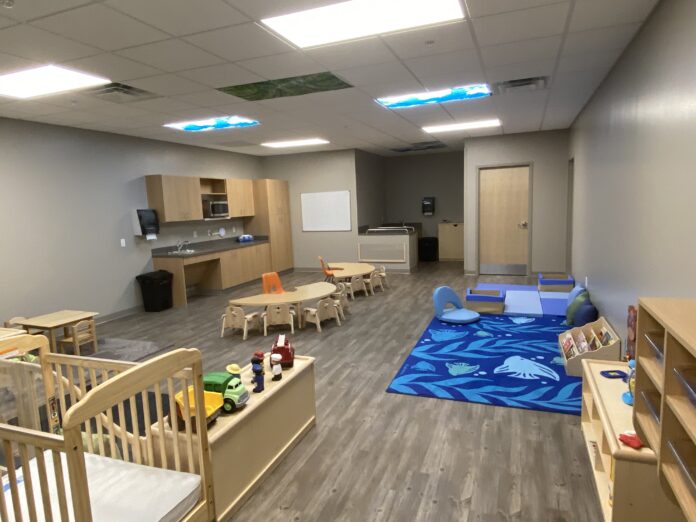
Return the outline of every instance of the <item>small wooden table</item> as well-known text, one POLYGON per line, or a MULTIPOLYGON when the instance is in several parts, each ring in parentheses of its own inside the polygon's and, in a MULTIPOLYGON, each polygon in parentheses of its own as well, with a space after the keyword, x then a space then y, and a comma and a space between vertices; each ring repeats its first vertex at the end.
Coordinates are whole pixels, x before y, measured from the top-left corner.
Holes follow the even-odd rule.
POLYGON ((298 327, 303 327, 301 302, 319 300, 329 296, 337 291, 336 285, 326 282, 320 282, 299 286, 294 290, 285 292, 280 294, 259 294, 242 298, 230 299, 229 305, 242 306, 263 307, 276 304, 288 304, 292 305, 296 308, 298 316, 298 327))
POLYGON ((346 263, 341 262, 337 263, 329 263, 329 269, 335 271, 334 274, 335 279, 340 280, 349 279, 354 276, 361 276, 363 277, 368 276, 375 270, 375 266, 365 263, 348 262, 346 263))
POLYGON ((34 328, 47 331, 51 350, 56 353, 56 338, 55 329, 65 327, 79 322, 83 320, 92 319, 99 314, 96 312, 91 312, 71 310, 62 310, 60 311, 16 321, 17 324, 29 328, 34 328))

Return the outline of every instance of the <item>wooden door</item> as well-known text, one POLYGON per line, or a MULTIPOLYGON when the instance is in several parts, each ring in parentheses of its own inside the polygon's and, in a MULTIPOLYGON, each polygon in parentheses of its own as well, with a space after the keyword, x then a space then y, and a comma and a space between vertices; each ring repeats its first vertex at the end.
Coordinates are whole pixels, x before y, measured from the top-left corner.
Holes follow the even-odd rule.
POLYGON ((254 216, 255 211, 254 204, 254 197, 253 180, 241 179, 227 179, 227 194, 230 217, 241 217, 254 216))
POLYGON ((516 167, 481 169, 479 177, 479 273, 487 274, 526 275, 528 271, 529 255, 529 194, 530 170, 528 166, 516 167))

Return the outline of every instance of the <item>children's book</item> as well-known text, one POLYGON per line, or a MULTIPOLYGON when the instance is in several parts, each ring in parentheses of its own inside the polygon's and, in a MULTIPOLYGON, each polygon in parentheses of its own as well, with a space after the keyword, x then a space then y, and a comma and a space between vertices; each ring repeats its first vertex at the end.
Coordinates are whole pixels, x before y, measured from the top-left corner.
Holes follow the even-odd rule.
POLYGON ((571 334, 567 333, 562 344, 565 357, 569 359, 577 354, 575 343, 571 334))
POLYGON ((602 343, 603 347, 608 345, 614 341, 613 335, 611 333, 606 327, 602 327, 601 330, 601 334, 600 339, 602 343))
POLYGON ((593 331, 591 339, 589 343, 589 349, 592 351, 596 350, 602 347, 601 341, 600 340, 594 332, 593 331))
POLYGON ((580 331, 577 336, 576 343, 576 345, 578 353, 584 353, 588 351, 589 349, 589 345, 585 335, 582 331, 580 331))

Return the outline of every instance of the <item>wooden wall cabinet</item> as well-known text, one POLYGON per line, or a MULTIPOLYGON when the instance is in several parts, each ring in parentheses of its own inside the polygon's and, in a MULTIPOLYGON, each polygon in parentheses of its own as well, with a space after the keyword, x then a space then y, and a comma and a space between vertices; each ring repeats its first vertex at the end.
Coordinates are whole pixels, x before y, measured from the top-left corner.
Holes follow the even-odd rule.
POLYGON ((255 215, 254 195, 254 182, 250 179, 227 179, 227 197, 230 217, 247 217, 255 215))
POLYGON ((294 264, 293 260, 292 239, 288 182, 282 180, 264 179, 262 180, 254 180, 254 197, 255 215, 248 223, 245 228, 248 233, 269 236, 271 263, 271 270, 278 272, 292 268, 294 264))
POLYGON ((438 223, 438 229, 439 259, 442 261, 458 261, 464 259, 464 230, 463 223, 438 223))
POLYGON ((270 244, 262 244, 226 251, 220 256, 222 284, 222 288, 227 288, 255 280, 260 278, 263 273, 271 271, 270 244))
POLYGON ((151 175, 146 177, 146 183, 148 203, 148 207, 156 210, 161 223, 199 220, 203 219, 200 178, 194 177, 151 175))

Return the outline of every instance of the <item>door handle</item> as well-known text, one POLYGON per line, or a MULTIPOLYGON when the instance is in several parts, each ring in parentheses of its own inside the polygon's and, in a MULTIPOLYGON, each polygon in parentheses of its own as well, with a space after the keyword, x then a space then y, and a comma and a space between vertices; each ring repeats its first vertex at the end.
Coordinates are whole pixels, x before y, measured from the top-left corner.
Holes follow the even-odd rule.
POLYGON ((518 224, 518 228, 525 230, 528 229, 528 225, 530 224, 526 220, 519 223, 518 224))

